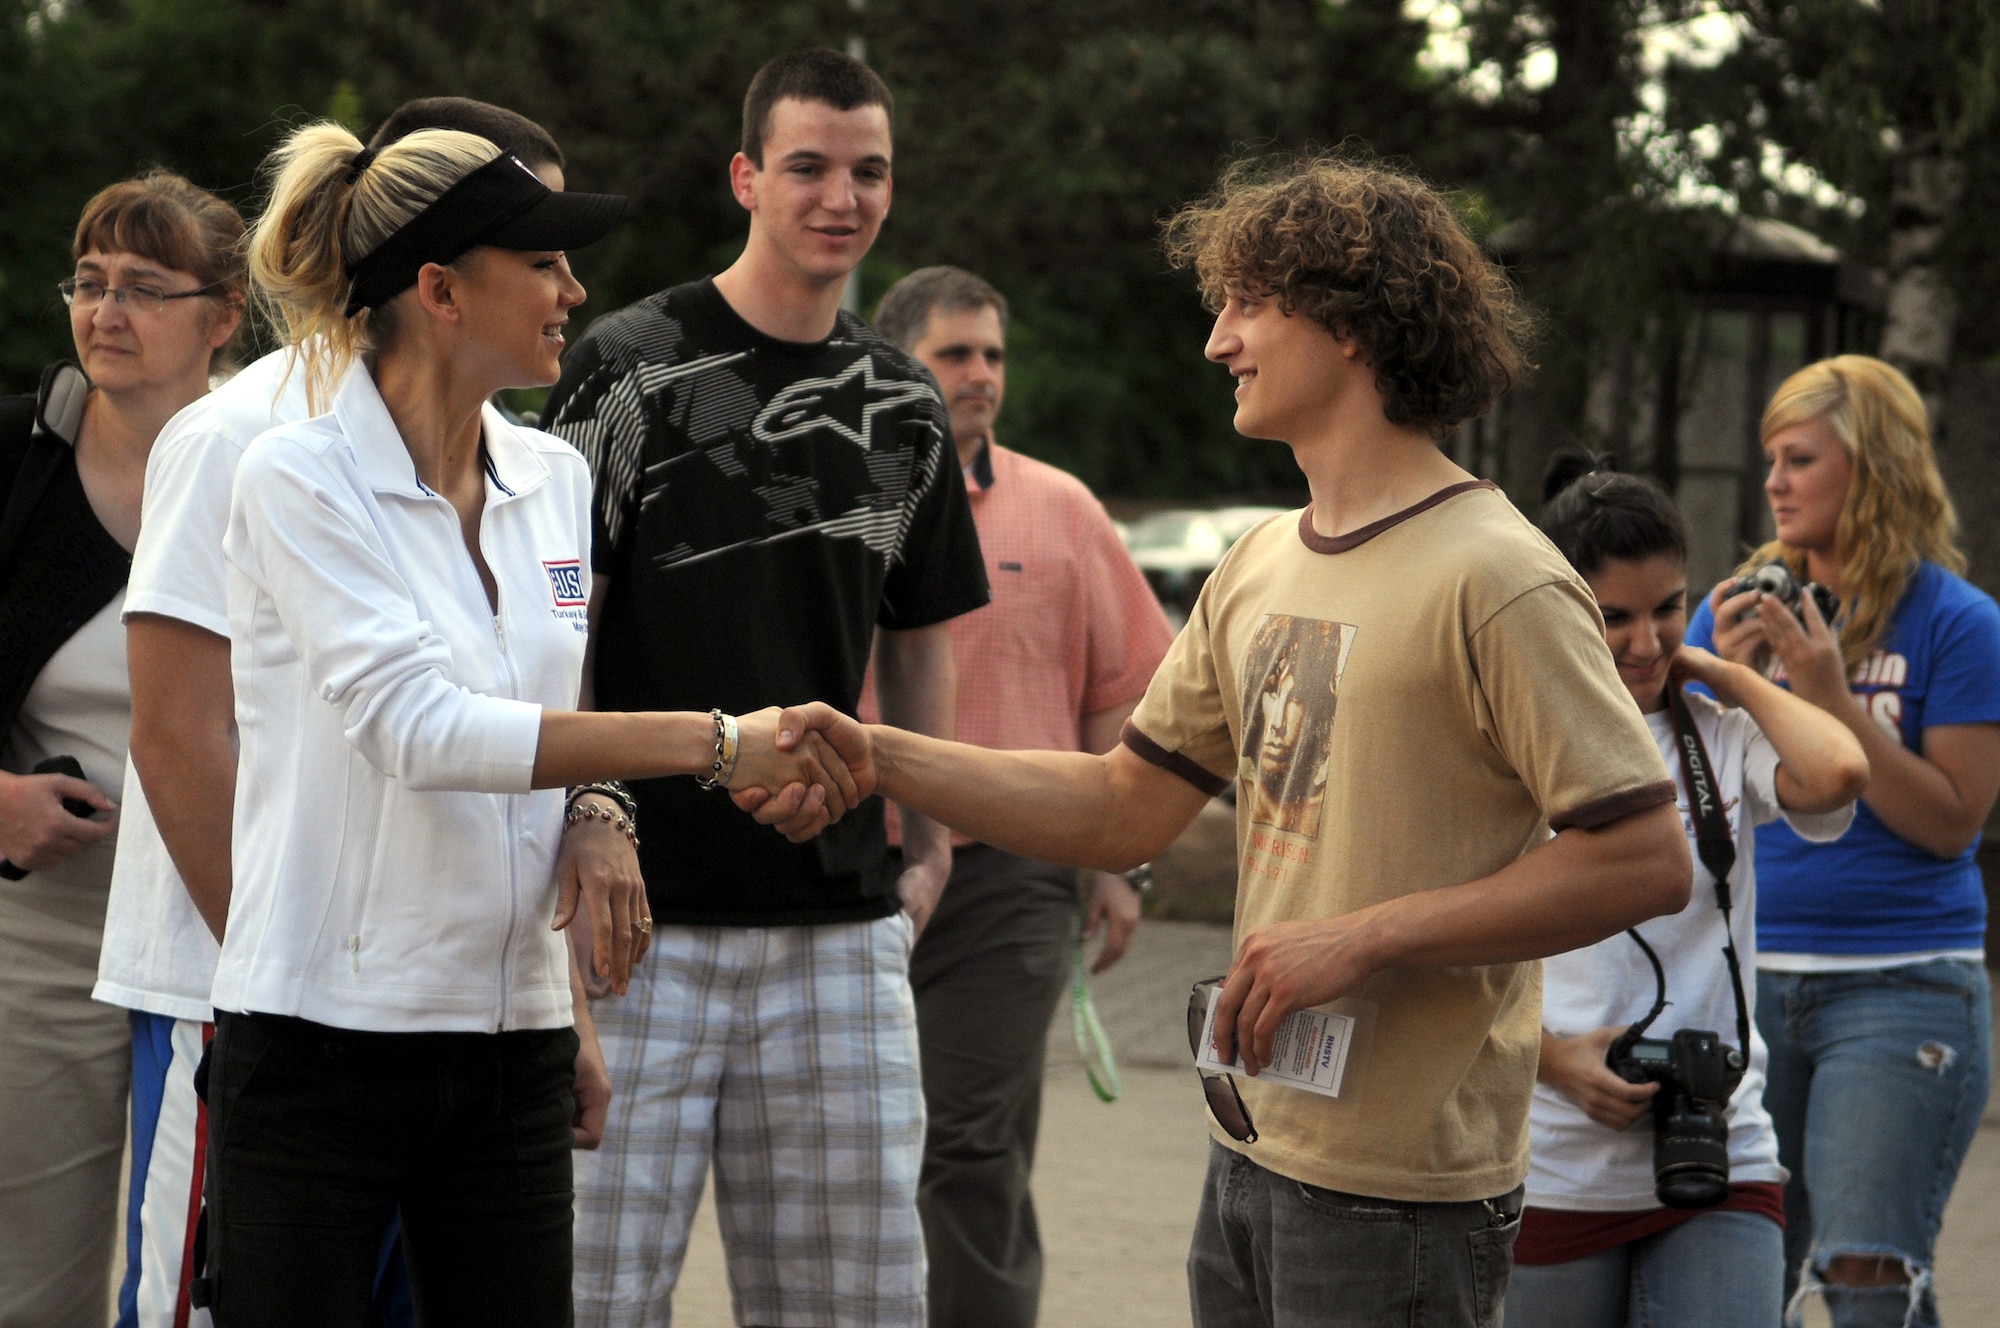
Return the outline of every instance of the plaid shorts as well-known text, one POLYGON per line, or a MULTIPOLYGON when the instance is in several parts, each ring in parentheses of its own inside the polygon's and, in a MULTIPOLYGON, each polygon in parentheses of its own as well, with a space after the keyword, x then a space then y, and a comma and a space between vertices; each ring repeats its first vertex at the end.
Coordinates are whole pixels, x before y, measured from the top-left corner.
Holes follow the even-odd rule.
POLYGON ((916 1200, 925 1129, 913 1001, 907 977, 912 924, 901 912, 869 923, 768 928, 661 927, 626 996, 597 1001, 592 1009, 613 1080, 613 1098, 602 1148, 576 1155, 575 1321, 582 1328, 664 1325, 711 1158, 736 1322, 824 1328, 866 1325, 924 1326, 926 1267, 916 1200))

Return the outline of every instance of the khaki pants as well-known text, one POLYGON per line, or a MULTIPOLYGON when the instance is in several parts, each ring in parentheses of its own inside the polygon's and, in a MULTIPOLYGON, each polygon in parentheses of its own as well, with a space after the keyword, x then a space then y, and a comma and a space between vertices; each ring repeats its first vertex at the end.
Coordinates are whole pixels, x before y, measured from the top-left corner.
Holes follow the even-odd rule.
POLYGON ((109 1284, 117 1237, 118 1183, 126 1133, 130 1064, 128 1011, 92 1001, 103 923, 106 895, 34 874, 19 882, 0 882, 0 1328, 103 1328, 110 1321, 109 1284))

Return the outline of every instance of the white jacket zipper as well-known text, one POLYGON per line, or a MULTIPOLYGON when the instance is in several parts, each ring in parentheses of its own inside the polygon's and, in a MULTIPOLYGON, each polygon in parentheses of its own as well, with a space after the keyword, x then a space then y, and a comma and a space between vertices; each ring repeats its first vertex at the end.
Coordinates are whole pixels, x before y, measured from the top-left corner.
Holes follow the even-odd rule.
MULTIPOLYGON (((518 886, 513 846, 520 842, 515 813, 515 797, 502 795, 505 842, 509 847, 505 855, 507 878, 507 926, 504 935, 499 969, 498 1008, 495 1024, 496 1030, 505 1029, 509 1006, 509 973, 515 945, 518 922, 518 886)), ((500 672, 506 681, 506 695, 517 697, 520 689, 508 654, 497 575, 495 581, 495 608, 493 620, 500 672)), ((482 548, 486 530, 493 517, 492 507, 489 503, 481 529, 482 548)))

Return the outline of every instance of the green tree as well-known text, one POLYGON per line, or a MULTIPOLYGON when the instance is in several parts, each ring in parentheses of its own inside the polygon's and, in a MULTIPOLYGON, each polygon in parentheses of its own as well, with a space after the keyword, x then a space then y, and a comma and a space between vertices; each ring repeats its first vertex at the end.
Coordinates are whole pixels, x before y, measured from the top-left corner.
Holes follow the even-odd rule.
POLYGON ((1006 437, 1115 493, 1188 496, 1302 486, 1287 451, 1235 437, 1226 379, 1200 355, 1210 325, 1187 275, 1165 272, 1158 246, 1158 222, 1211 184, 1221 164, 1235 155, 1362 139, 1395 154, 1423 147, 1424 106, 1435 99, 1415 63, 1424 33, 1392 0, 1270 0, 1253 6, 1112 2, 1086 8, 1058 3, 929 5, 912 0, 871 0, 866 13, 868 53, 900 95, 897 204, 868 284, 933 261, 978 269, 1008 293, 1016 313, 1006 437))
POLYGON ((1707 169, 1753 208, 1802 210, 1816 230, 1839 236, 1854 255, 1881 268, 1889 282, 1881 354, 1909 373, 1936 409, 1959 337, 1966 336, 1976 356, 2000 350, 1983 298, 1961 298, 1961 293, 1994 293, 2000 251, 1982 206, 2000 194, 2000 163, 1991 132, 2000 103, 2000 2, 1986 0, 1723 0, 1746 34, 1736 53, 1711 70, 1681 73, 1682 122, 1700 115, 1727 129, 1707 169), (1835 205, 1816 208, 1774 196, 1766 166, 1774 149, 1787 160, 1808 166, 1845 195, 1835 205))
POLYGON ((285 6, 230 0, 164 0, 56 5, 27 0, 0 2, 0 171, 9 182, 7 203, 0 211, 0 389, 32 388, 42 364, 69 351, 68 326, 54 283, 70 269, 69 240, 82 205, 101 187, 155 164, 168 167, 246 208, 254 201, 254 169, 291 118, 328 107, 335 79, 325 62, 314 22, 285 6))
MULTIPOLYGON (((1644 383, 1681 344, 1688 310, 1683 293, 1708 265, 1717 217, 1677 198, 1687 167, 1685 152, 1666 150, 1656 111, 1660 59, 1649 39, 1707 8, 1698 0, 1477 0, 1462 7, 1463 60, 1452 83, 1458 171, 1481 191, 1496 229, 1494 241, 1545 320, 1531 392, 1516 395, 1509 416, 1509 436, 1495 469, 1519 501, 1531 501, 1548 449, 1565 438, 1650 455, 1653 440, 1632 435, 1644 383), (1621 385, 1593 424, 1587 403, 1608 375, 1621 385)), ((1670 452, 1652 459, 1672 482, 1670 452)))
POLYGON ((1299 485, 1288 453, 1235 438, 1225 377, 1200 358, 1208 324, 1186 275, 1164 272, 1157 245, 1158 220, 1204 189, 1231 155, 1360 139, 1434 169, 1450 169, 1451 135, 1435 112, 1437 84, 1416 66, 1424 35, 1393 0, 1264 0, 1256 5, 1120 0, 1084 7, 1039 0, 934 5, 908 0, 872 0, 860 13, 841 0, 72 0, 0 0, 0 166, 23 185, 0 216, 0 383, 21 391, 68 340, 54 291, 75 211, 96 187, 158 161, 253 207, 256 164, 292 123, 320 114, 365 127, 411 96, 456 93, 507 104, 544 123, 565 147, 574 186, 630 194, 627 224, 577 261, 591 296, 584 319, 727 264, 739 248, 746 221, 726 188, 744 86, 759 64, 787 48, 860 36, 899 97, 897 206, 862 279, 868 302, 911 267, 945 260, 981 270, 1009 293, 1017 312, 1009 438, 1115 492, 1192 496, 1299 485))

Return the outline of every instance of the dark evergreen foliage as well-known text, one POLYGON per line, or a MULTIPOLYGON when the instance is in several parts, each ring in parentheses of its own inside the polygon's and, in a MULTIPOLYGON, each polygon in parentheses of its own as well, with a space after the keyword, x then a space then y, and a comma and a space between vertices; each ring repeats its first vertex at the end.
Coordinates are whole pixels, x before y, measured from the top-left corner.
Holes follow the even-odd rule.
MULTIPOLYGON (((904 272, 936 262, 963 265, 994 281, 1014 304, 1007 439, 1115 494, 1192 497, 1300 486, 1285 449, 1235 438, 1226 377, 1200 357, 1208 325, 1187 275, 1166 272, 1157 223, 1240 153, 1360 141, 1462 194, 1480 234, 1504 227, 1522 287, 1547 314, 1539 392, 1555 430, 1580 434, 1589 379, 1622 349, 1642 355, 1676 334, 1675 289, 1703 262, 1711 229, 1674 199, 1684 180, 1714 183, 1750 210, 1800 220, 1871 264, 1887 262, 1893 135, 1933 129, 1966 166, 1960 217, 1977 220, 2000 195, 2000 151, 1994 148, 1995 0, 1727 0, 1748 37, 1721 65, 1649 64, 1646 31, 1713 6, 1693 0, 1466 0, 1472 78, 1424 63, 1426 27, 1400 0, 957 0, 525 0, 0 0, 0 391, 24 391, 68 342, 57 282, 78 208, 102 184, 161 163, 253 210, 256 165, 290 123, 329 113, 363 132, 409 96, 454 93, 499 102, 542 122, 562 143, 576 187, 632 194, 628 224, 580 260, 591 317, 729 262, 745 226, 725 184, 747 80, 774 53, 858 37, 897 97, 897 197, 884 237, 862 271, 867 305, 904 272), (1862 202, 1861 209, 1816 207, 1771 188, 1757 168, 1769 143, 1862 202), (1713 123, 1721 150, 1704 156, 1672 136, 1713 123), (1631 125, 1655 101, 1653 153, 1633 151, 1631 125), (1541 50, 1556 56, 1552 81, 1527 76, 1541 50)), ((1989 227, 1955 224, 1944 248, 1960 292, 1961 354, 2000 353, 1985 293, 2000 288, 2000 244, 1989 227)))

